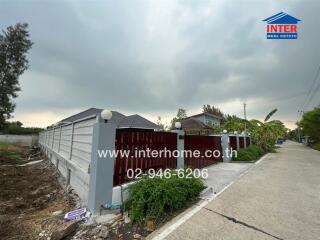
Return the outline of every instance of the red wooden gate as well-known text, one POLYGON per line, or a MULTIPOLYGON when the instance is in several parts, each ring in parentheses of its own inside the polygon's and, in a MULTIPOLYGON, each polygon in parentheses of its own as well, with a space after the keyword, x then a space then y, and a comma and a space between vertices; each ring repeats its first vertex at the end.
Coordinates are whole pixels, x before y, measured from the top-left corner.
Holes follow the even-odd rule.
POLYGON ((244 137, 243 136, 239 136, 239 146, 240 148, 244 148, 244 137))
POLYGON ((164 150, 165 148, 171 151, 171 152, 177 149, 177 134, 170 132, 155 132, 147 130, 137 129, 117 129, 116 134, 116 150, 129 150, 130 154, 128 157, 119 155, 116 158, 114 169, 114 186, 130 181, 127 176, 127 170, 132 169, 134 170, 138 168, 145 172, 149 169, 152 168, 156 170, 160 169, 171 168, 176 168, 176 158, 171 156, 162 157, 156 158, 148 158, 141 155, 135 154, 139 150, 144 150, 148 149, 153 150, 164 150))
POLYGON ((229 140, 230 148, 234 149, 232 150, 237 150, 237 136, 229 136, 229 140))
POLYGON ((216 157, 212 156, 208 157, 205 156, 205 151, 209 150, 213 152, 215 150, 219 150, 221 154, 222 149, 221 148, 221 137, 219 136, 202 136, 190 135, 186 135, 184 140, 185 150, 189 150, 193 151, 198 150, 200 153, 200 157, 196 157, 192 156, 189 155, 184 157, 185 161, 185 166, 193 168, 202 168, 218 162, 222 160, 222 157, 216 157))
POLYGON ((250 137, 246 137, 246 145, 248 148, 251 144, 251 138, 250 137))

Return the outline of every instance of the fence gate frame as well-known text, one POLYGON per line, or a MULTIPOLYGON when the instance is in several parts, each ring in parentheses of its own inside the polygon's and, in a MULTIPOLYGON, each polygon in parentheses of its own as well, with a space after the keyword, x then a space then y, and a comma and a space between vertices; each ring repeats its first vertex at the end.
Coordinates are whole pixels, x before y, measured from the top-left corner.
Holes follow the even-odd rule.
POLYGON ((116 134, 115 147, 116 151, 123 150, 130 150, 130 154, 129 158, 118 155, 115 160, 114 169, 113 182, 113 186, 117 186, 130 181, 127 177, 127 170, 130 169, 136 170, 137 169, 141 169, 142 173, 146 173, 147 170, 152 168, 156 170, 168 168, 173 169, 177 169, 177 158, 172 156, 161 157, 154 158, 142 157, 136 154, 136 150, 158 150, 159 154, 159 150, 166 149, 172 152, 177 149, 177 133, 173 132, 169 132, 155 131, 147 129, 140 129, 126 128, 120 129, 116 129, 116 134))

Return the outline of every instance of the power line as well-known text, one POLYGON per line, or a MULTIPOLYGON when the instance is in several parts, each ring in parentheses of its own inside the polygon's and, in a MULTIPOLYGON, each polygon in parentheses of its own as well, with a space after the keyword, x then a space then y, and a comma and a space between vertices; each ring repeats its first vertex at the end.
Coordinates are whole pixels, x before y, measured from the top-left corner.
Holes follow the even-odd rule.
MULTIPOLYGON (((280 101, 284 101, 292 99, 303 96, 307 94, 307 91, 302 91, 304 92, 299 92, 289 95, 277 98, 268 99, 267 102, 270 103, 278 102, 280 101)), ((252 100, 248 101, 252 104, 255 104, 265 102, 267 101, 265 99, 260 99, 262 100, 250 101, 252 100)))
POLYGON ((319 66, 316 73, 315 78, 314 78, 307 95, 305 100, 303 104, 301 109, 304 110, 308 107, 308 106, 312 100, 316 92, 319 90, 320 86, 320 81, 319 81, 317 86, 316 87, 316 83, 320 73, 320 64, 319 66))
POLYGON ((244 103, 244 114, 245 124, 244 128, 245 126, 245 135, 246 133, 246 122, 247 118, 246 111, 246 103, 244 103))

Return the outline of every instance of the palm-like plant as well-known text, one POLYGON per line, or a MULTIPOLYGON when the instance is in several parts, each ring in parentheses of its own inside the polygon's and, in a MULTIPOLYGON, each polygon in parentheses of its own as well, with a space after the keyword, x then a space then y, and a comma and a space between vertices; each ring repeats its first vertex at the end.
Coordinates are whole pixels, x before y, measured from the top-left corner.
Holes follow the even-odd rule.
POLYGON ((284 138, 286 133, 286 129, 284 125, 281 121, 278 120, 268 121, 277 111, 277 109, 274 109, 266 116, 264 122, 254 119, 250 121, 250 130, 252 134, 253 142, 260 147, 265 151, 273 151, 275 142, 278 138, 284 138))
POLYGON ((279 138, 284 138, 286 134, 286 130, 287 130, 282 122, 278 120, 269 121, 273 115, 278 111, 275 109, 268 113, 263 122, 256 119, 253 119, 249 121, 235 117, 236 118, 230 118, 227 122, 223 124, 219 130, 221 131, 224 129, 228 130, 228 132, 239 131, 243 131, 246 122, 247 129, 251 134, 253 143, 261 148, 266 152, 273 151, 275 142, 279 138))

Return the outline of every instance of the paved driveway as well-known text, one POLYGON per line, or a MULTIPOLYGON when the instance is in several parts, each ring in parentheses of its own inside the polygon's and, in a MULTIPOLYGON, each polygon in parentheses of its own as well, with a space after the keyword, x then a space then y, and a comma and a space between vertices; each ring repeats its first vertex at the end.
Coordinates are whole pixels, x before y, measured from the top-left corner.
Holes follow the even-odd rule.
POLYGON ((320 239, 320 152, 311 149, 293 142, 287 141, 282 148, 278 149, 278 153, 270 154, 258 164, 253 166, 250 170, 215 199, 207 204, 203 204, 197 207, 184 216, 185 220, 178 224, 176 220, 168 224, 160 231, 160 235, 151 235, 169 239, 221 239, 225 240, 232 239, 290 239, 309 240, 320 239))
POLYGON ((205 181, 207 186, 212 188, 212 193, 217 193, 224 189, 227 186, 234 181, 243 174, 251 167, 255 164, 251 163, 228 163, 220 162, 217 164, 213 165, 209 167, 207 167, 208 171, 208 177, 205 181))

